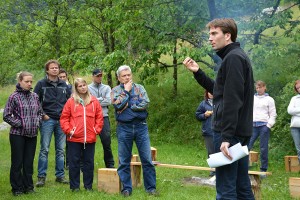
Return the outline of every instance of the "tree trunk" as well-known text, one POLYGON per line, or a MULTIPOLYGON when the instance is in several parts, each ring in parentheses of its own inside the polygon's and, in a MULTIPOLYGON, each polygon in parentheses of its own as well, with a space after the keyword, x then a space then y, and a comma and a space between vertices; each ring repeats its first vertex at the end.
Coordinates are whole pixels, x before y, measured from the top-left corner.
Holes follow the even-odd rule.
POLYGON ((175 38, 175 42, 173 52, 173 67, 174 65, 173 69, 174 67, 173 78, 173 96, 176 97, 177 95, 177 86, 178 78, 178 74, 177 70, 178 72, 177 64, 178 62, 176 52, 177 54, 177 41, 175 38))
POLYGON ((215 3, 215 0, 207 0, 208 7, 210 16, 210 20, 212 20, 218 17, 217 15, 215 3))

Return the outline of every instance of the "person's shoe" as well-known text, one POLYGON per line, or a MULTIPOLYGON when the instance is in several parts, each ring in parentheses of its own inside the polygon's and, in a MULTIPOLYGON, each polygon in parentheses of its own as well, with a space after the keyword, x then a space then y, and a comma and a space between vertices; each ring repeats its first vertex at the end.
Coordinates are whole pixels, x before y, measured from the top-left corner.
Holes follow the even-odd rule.
POLYGON ((70 190, 73 192, 79 192, 81 190, 79 188, 75 188, 70 190))
POLYGON ((25 189, 24 193, 26 194, 30 194, 35 193, 35 190, 33 189, 25 189))
POLYGON ((14 191, 11 193, 15 196, 19 196, 23 194, 23 192, 21 191, 14 191))
POLYGON ((215 176, 215 172, 214 171, 210 171, 209 177, 211 177, 215 176))
POLYGON ((69 182, 66 178, 65 180, 65 177, 57 177, 55 181, 59 183, 65 184, 69 184, 69 182))
POLYGON ((91 192, 94 190, 91 188, 85 188, 86 191, 91 192))
MULTIPOLYGON (((265 174, 261 174, 259 175, 261 179, 264 179, 268 176, 265 174)), ((267 171, 261 170, 261 172, 265 172, 267 171)))
POLYGON ((38 180, 36 184, 36 187, 43 187, 45 184, 45 177, 38 177, 38 180))
POLYGON ((156 189, 152 189, 154 190, 147 191, 148 194, 152 196, 159 196, 159 192, 156 191, 156 189))
POLYGON ((123 190, 121 193, 122 196, 124 197, 128 197, 132 194, 127 190, 123 190))

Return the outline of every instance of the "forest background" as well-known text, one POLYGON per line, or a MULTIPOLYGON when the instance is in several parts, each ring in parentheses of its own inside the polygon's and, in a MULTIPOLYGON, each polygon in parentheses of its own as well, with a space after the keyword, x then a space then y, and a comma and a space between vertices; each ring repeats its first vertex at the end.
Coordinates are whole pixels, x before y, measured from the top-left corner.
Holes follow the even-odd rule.
MULTIPOLYGON (((1 90, 14 89, 8 85, 15 84, 15 76, 17 72, 26 70, 32 72, 37 80, 44 76, 44 63, 50 59, 57 59, 68 72, 71 84, 76 76, 90 77, 92 69, 100 67, 104 70, 106 83, 113 87, 118 83, 114 71, 121 65, 126 64, 132 67, 135 81, 144 84, 149 94, 151 102, 149 110, 149 126, 151 141, 159 145, 170 144, 195 146, 199 144, 204 149, 203 141, 201 137, 201 124, 195 118, 195 111, 198 105, 203 98, 204 90, 198 86, 191 73, 184 69, 182 62, 185 57, 189 56, 196 60, 206 73, 214 77, 218 68, 220 60, 212 50, 208 42, 208 30, 204 27, 209 21, 215 18, 229 17, 235 19, 239 29, 238 40, 251 59, 254 71, 255 80, 264 80, 267 84, 268 93, 275 99, 278 116, 272 132, 269 148, 270 160, 283 160, 284 155, 295 155, 296 151, 289 130, 290 117, 286 110, 291 97, 296 94, 293 91, 293 82, 300 77, 300 31, 299 27, 300 19, 299 11, 300 5, 300 0, 144 0, 1 0, 0 5, 0 46, 0 82, 1 90)), ((3 108, 9 94, 0 96, 0 108, 3 108)), ((115 135, 115 123, 112 123, 112 134, 115 135)))

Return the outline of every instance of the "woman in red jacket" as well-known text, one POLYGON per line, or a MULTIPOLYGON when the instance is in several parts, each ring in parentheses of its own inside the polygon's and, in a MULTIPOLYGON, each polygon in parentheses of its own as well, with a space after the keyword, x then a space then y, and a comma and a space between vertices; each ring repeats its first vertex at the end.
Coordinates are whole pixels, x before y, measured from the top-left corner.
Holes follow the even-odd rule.
POLYGON ((81 78, 77 78, 75 81, 72 97, 68 100, 63 109, 60 120, 61 128, 67 136, 68 147, 69 167, 70 189, 73 191, 79 191, 80 185, 80 159, 84 166, 82 167, 84 188, 87 190, 92 190, 94 166, 94 160, 96 137, 101 132, 103 125, 103 117, 101 105, 97 99, 91 95, 88 89, 86 81, 81 78))

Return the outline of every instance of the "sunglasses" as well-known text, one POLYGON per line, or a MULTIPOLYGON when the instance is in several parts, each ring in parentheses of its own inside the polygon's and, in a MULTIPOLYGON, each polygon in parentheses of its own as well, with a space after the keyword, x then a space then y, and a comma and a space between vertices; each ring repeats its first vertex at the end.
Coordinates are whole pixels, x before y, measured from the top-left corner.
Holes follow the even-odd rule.
POLYGON ((95 75, 95 77, 102 77, 102 74, 97 74, 99 75, 95 75))

